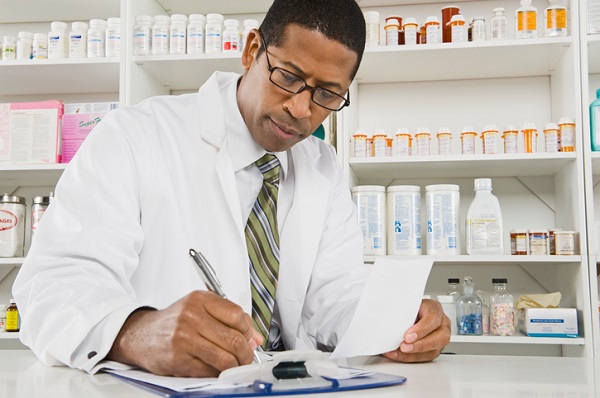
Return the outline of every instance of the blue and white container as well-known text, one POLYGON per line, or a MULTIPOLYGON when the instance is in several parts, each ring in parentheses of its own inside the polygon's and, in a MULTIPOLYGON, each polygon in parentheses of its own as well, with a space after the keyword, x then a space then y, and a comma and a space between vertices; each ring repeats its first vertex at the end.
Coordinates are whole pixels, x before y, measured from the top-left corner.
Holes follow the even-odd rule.
POLYGON ((418 255, 422 254, 421 222, 421 206, 420 187, 412 185, 398 185, 396 186, 388 186, 387 191, 387 253, 390 255, 418 255))
POLYGON ((427 254, 432 255, 459 255, 461 252, 460 248, 459 219, 460 199, 459 186, 451 184, 426 185, 427 228, 427 254))
POLYGON ((357 208, 358 220, 362 230, 363 240, 364 255, 386 255, 386 198, 385 187, 381 186, 370 186, 356 186, 352 188, 352 198, 357 208))

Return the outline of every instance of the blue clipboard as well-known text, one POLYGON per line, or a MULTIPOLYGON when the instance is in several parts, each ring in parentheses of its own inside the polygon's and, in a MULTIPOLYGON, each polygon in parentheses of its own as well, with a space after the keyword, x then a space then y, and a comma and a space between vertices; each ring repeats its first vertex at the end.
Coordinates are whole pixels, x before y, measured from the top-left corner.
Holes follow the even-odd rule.
POLYGON ((273 396, 278 396, 304 394, 326 393, 368 389, 392 386, 403 384, 407 381, 406 377, 382 373, 374 373, 369 375, 346 379, 337 380, 323 377, 322 379, 326 381, 327 386, 311 386, 309 382, 305 388, 296 388, 288 390, 284 389, 275 389, 273 383, 256 380, 252 386, 233 388, 234 389, 201 390, 181 392, 171 390, 164 387, 128 378, 115 374, 111 374, 127 383, 167 398, 206 398, 210 397, 223 398, 246 397, 273 396))

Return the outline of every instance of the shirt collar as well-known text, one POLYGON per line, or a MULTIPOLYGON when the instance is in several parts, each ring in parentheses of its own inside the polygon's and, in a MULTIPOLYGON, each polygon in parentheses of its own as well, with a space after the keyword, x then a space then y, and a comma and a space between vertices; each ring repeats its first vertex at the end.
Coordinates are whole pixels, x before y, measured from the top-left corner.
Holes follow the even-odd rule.
MULTIPOLYGON (((228 110, 225 119, 225 124, 227 131, 228 150, 235 173, 255 162, 268 152, 255 142, 246 125, 237 104, 236 94, 238 80, 233 80, 228 86, 224 87, 223 97, 223 105, 224 109, 228 110)), ((287 151, 272 153, 277 157, 280 162, 280 169, 282 173, 282 181, 286 177, 288 166, 287 151)))

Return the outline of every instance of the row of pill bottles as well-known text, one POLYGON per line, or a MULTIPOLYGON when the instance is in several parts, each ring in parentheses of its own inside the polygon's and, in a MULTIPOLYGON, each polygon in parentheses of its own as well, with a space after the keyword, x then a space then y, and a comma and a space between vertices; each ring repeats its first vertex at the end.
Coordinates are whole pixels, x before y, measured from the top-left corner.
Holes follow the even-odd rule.
POLYGON ((575 255, 576 234, 575 231, 556 229, 515 229, 510 232, 511 244, 511 255, 575 255))

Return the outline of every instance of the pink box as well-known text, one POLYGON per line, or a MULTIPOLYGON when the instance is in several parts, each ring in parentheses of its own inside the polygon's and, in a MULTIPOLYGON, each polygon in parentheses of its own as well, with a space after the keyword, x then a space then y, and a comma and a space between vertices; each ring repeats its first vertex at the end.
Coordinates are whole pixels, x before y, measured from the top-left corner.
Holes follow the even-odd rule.
POLYGON ((101 113, 83 114, 64 114, 62 121, 62 140, 84 140, 92 130, 102 119, 105 116, 106 112, 101 113))
POLYGON ((79 149, 82 144, 85 140, 81 139, 82 140, 77 139, 73 140, 62 140, 62 163, 69 163, 79 149))

